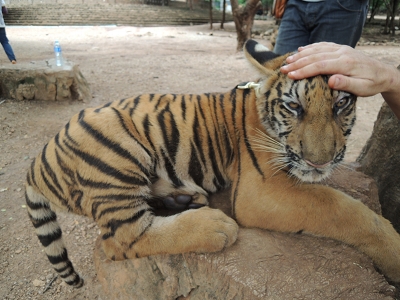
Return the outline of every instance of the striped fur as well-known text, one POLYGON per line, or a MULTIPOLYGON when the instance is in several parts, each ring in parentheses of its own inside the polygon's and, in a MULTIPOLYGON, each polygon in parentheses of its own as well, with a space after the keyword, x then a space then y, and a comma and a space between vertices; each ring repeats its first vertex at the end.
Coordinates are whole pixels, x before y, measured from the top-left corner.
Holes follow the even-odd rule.
MULTIPOLYGON (((255 42, 249 41, 245 47, 246 58, 262 73, 259 89, 251 90, 234 89, 226 93, 194 95, 150 94, 108 103, 100 107, 86 109, 75 115, 69 122, 44 148, 32 164, 27 176, 26 197, 29 215, 47 255, 54 268, 68 284, 78 287, 84 283, 72 266, 63 243, 61 230, 56 219, 55 208, 60 207, 74 213, 94 218, 100 228, 104 250, 109 259, 118 260, 165 253, 204 252, 219 251, 235 242, 238 229, 236 222, 218 210, 203 207, 196 210, 191 209, 169 217, 154 216, 151 205, 167 199, 190 199, 193 207, 206 206, 209 194, 232 187, 233 214, 239 223, 247 226, 297 232, 301 230, 326 235, 317 228, 300 228, 274 223, 274 216, 267 223, 264 216, 247 217, 246 213, 258 216, 264 193, 273 201, 274 190, 286 190, 285 186, 308 186, 300 182, 315 182, 324 179, 342 161, 347 139, 355 120, 355 97, 347 93, 332 90, 328 87, 327 78, 322 76, 300 81, 292 81, 278 71, 286 58, 263 53, 255 42)), ((351 244, 356 243, 334 236, 351 244)))

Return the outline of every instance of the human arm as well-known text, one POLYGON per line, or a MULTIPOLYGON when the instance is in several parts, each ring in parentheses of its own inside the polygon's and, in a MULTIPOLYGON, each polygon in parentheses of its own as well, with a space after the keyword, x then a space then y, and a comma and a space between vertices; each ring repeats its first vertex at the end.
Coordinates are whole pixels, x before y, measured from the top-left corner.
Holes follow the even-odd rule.
POLYGON ((5 1, 3 0, 1 0, 2 12, 3 15, 8 14, 8 11, 5 5, 5 1))
POLYGON ((373 58, 366 55, 362 52, 347 46, 324 42, 313 44, 299 48, 299 52, 287 58, 287 64, 281 68, 281 72, 287 73, 290 78, 295 79, 300 79, 322 74, 333 74, 328 81, 329 86, 334 89, 344 90, 360 96, 366 97, 381 93, 384 99, 394 112, 398 119, 400 119, 400 71, 391 65, 383 63, 373 58))

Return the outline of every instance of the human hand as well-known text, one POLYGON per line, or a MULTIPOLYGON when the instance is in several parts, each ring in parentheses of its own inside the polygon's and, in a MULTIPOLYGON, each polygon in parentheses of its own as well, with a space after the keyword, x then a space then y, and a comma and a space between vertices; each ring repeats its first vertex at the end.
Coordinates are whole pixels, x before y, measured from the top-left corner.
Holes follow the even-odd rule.
POLYGON ((299 52, 286 58, 288 64, 281 68, 281 73, 287 73, 290 78, 295 79, 300 79, 322 74, 327 74, 332 75, 328 82, 329 86, 334 89, 347 91, 360 96, 371 96, 379 93, 390 92, 393 88, 394 80, 397 79, 397 91, 400 84, 398 78, 400 75, 394 67, 383 63, 366 55, 362 52, 347 46, 330 43, 322 42, 299 48, 299 52))

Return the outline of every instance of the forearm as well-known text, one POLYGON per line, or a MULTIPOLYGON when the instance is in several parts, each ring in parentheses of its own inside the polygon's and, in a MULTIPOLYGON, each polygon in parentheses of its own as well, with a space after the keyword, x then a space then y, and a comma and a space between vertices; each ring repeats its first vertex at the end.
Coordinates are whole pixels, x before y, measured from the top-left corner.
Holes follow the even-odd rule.
POLYGON ((400 100, 400 94, 394 95, 387 95, 386 93, 382 93, 382 95, 384 99, 398 119, 400 120, 400 103, 399 98, 400 100))
POLYGON ((388 85, 389 83, 387 90, 381 93, 384 99, 392 110, 398 119, 400 120, 400 72, 399 65, 398 69, 394 69, 393 67, 389 68, 385 74, 388 78, 387 79, 388 85))

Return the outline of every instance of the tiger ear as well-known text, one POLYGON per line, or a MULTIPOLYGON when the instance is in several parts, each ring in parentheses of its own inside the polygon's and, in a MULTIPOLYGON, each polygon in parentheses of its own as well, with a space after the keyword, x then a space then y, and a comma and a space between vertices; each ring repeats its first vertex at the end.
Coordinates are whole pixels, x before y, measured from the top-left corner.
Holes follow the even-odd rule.
POLYGON ((248 61, 262 73, 268 75, 272 74, 284 64, 285 60, 288 55, 281 56, 271 51, 263 45, 255 41, 250 39, 244 45, 244 54, 248 61))

